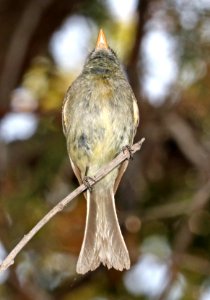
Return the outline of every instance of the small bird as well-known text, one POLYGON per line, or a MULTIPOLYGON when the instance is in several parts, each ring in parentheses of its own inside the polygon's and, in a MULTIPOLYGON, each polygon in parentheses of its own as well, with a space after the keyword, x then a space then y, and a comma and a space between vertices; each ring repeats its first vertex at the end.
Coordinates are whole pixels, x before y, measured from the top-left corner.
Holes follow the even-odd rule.
MULTIPOLYGON (((95 49, 89 55, 84 65, 82 72, 69 88, 65 96, 62 113, 63 129, 66 138, 68 154, 72 168, 80 184, 85 182, 88 177, 94 176, 97 170, 115 158, 125 146, 131 146, 134 138, 139 121, 139 113, 137 102, 120 63, 115 53, 108 45, 102 28, 99 33, 95 49)), ((89 271, 95 270, 101 263, 109 268, 114 268, 121 271, 130 268, 130 260, 128 251, 121 232, 116 212, 114 196, 123 174, 127 167, 129 161, 125 161, 121 166, 113 170, 100 181, 95 184, 92 190, 88 189, 85 195, 87 202, 87 208, 86 223, 83 241, 76 269, 77 273, 84 274, 89 271)))

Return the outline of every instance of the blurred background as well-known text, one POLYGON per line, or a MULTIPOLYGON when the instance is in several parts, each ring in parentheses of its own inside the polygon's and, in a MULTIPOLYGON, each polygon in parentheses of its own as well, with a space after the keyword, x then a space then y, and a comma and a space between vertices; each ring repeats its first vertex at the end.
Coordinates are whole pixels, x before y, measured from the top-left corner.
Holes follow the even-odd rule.
POLYGON ((122 181, 116 197, 118 216, 133 265, 129 271, 119 272, 102 267, 84 276, 75 274, 75 268, 82 241, 85 221, 86 204, 82 195, 76 199, 61 213, 57 215, 34 237, 17 257, 14 265, 0 276, 0 299, 10 300, 111 300, 115 299, 124 300, 140 299, 145 300, 210 300, 210 88, 210 0, 91 0, 15 0, 0 0, 0 238, 0 259, 4 258, 22 237, 61 199, 78 186, 69 163, 61 122, 61 109, 65 91, 81 70, 87 55, 94 48, 99 28, 103 28, 110 45, 117 53, 123 64, 139 104, 141 117, 136 140, 144 136, 146 140, 141 151, 136 154, 122 181))

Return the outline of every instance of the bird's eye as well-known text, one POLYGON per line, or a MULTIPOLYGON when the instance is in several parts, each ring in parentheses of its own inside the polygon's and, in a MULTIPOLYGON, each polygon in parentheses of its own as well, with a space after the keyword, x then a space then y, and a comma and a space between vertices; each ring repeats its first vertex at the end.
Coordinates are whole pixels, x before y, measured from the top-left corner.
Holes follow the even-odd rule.
POLYGON ((109 48, 112 54, 117 58, 117 54, 116 53, 113 49, 109 48))
POLYGON ((93 50, 89 53, 88 58, 91 58, 93 55, 94 54, 94 50, 93 50))

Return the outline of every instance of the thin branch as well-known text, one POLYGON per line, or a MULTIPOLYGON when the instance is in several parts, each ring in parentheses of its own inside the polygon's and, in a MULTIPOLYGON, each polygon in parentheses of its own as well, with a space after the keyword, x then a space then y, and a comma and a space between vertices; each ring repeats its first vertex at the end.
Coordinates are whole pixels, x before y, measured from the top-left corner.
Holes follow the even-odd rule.
POLYGON ((198 142, 192 129, 183 118, 181 118, 178 114, 174 113, 168 113, 164 118, 164 123, 167 129, 171 134, 173 138, 176 142, 182 152, 185 156, 192 164, 196 166, 199 171, 205 171, 208 175, 209 173, 209 155, 205 148, 200 141, 198 142))
POLYGON ((147 221, 146 222, 153 220, 157 220, 162 219, 160 220, 166 219, 173 218, 178 216, 187 215, 191 206, 191 202, 187 201, 181 202, 182 201, 178 201, 176 202, 166 203, 166 204, 154 206, 148 209, 143 212, 141 217, 143 222, 147 221))
MULTIPOLYGON (((24 236, 3 261, 0 266, 0 272, 4 271, 11 266, 14 262, 14 260, 17 255, 23 248, 32 238, 45 224, 49 222, 49 220, 59 212, 63 210, 65 206, 71 202, 74 198, 86 190, 87 186, 85 184, 81 184, 81 185, 66 197, 63 199, 46 214, 29 232, 29 233, 24 236)), ((91 178, 94 180, 90 180, 90 187, 91 187, 114 169, 125 160, 130 158, 130 152, 127 150, 121 152, 118 156, 106 165, 99 169, 96 174, 91 178)), ((131 150, 133 154, 141 149, 142 145, 146 138, 142 138, 142 139, 131 147, 131 150)))
POLYGON ((203 275, 209 276, 210 274, 210 261, 203 255, 197 255, 186 253, 181 253, 179 254, 175 254, 175 258, 178 263, 179 261, 179 266, 180 264, 182 268, 188 271, 194 272, 203 275))
POLYGON ((210 178, 196 193, 191 201, 180 201, 168 203, 161 205, 154 206, 148 209, 143 213, 141 217, 143 222, 153 220, 173 218, 179 216, 191 216, 192 213, 198 210, 203 209, 204 209, 208 202, 210 195, 210 178))

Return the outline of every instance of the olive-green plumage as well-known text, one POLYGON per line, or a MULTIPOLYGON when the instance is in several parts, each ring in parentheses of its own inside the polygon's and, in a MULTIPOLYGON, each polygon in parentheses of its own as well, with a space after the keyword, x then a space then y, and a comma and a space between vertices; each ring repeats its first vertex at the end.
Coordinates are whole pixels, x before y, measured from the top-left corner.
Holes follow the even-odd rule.
MULTIPOLYGON (((117 58, 115 54, 110 48, 104 49, 99 48, 94 50, 88 57, 81 74, 72 84, 66 94, 63 107, 63 127, 67 142, 67 147, 72 167, 80 183, 82 182, 85 176, 93 176, 99 168, 111 161, 122 149, 125 145, 132 145, 138 122, 138 109, 134 95, 117 58)), ((117 218, 115 207, 114 196, 120 180, 127 166, 127 161, 119 168, 114 170, 95 185, 92 192, 88 191, 86 196, 87 200, 87 214, 85 234, 81 251, 77 265, 77 272, 83 274, 98 267, 100 263, 119 270, 128 269, 130 265, 129 255, 121 233, 117 218)))

